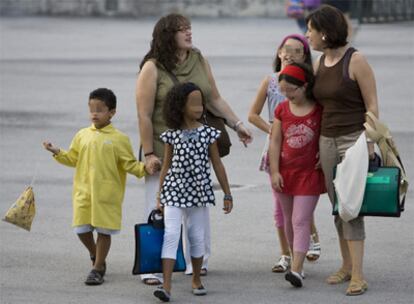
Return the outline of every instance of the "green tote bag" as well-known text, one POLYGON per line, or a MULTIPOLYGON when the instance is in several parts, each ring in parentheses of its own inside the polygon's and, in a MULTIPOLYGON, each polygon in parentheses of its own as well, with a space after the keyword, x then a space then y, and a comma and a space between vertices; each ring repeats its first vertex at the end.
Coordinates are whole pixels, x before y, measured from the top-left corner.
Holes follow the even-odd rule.
MULTIPOLYGON (((371 216, 394 217, 400 217, 401 211, 399 190, 400 170, 398 167, 379 167, 376 171, 368 173, 363 201, 359 216, 371 216)), ((338 201, 335 194, 335 202, 332 215, 338 215, 338 201)))

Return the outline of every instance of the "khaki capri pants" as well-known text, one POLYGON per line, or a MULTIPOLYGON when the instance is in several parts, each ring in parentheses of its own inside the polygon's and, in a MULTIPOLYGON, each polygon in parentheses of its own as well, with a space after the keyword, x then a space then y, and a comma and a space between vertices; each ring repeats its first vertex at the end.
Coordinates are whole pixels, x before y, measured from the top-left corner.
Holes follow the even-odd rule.
MULTIPOLYGON (((321 135, 319 141, 320 156, 321 166, 325 177, 325 181, 331 203, 334 204, 334 196, 333 173, 335 167, 343 158, 347 149, 351 147, 355 143, 362 132, 362 130, 345 135, 336 137, 326 137, 321 135)), ((365 239, 365 230, 363 217, 358 217, 348 222, 343 221, 337 214, 334 218, 335 224, 339 237, 346 240, 352 240, 356 241, 365 239)))

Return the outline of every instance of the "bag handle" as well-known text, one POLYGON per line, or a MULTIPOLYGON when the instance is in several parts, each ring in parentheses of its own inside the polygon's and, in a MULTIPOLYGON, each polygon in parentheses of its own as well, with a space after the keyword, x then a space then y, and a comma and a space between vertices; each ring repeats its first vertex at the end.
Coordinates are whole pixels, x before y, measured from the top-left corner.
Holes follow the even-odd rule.
POLYGON ((34 188, 33 187, 37 178, 39 165, 39 161, 36 161, 35 166, 35 167, 32 179, 29 186, 30 188, 34 188))
POLYGON ((157 209, 153 209, 149 215, 147 222, 153 226, 155 228, 164 228, 164 218, 162 213, 161 210, 157 209))
POLYGON ((175 74, 173 73, 168 69, 161 63, 160 63, 157 61, 156 60, 155 64, 164 70, 170 78, 174 84, 175 85, 180 83, 180 82, 175 74))
POLYGON ((170 71, 165 69, 165 71, 166 71, 168 75, 171 79, 175 85, 180 83, 180 82, 176 76, 175 74, 174 74, 170 71))

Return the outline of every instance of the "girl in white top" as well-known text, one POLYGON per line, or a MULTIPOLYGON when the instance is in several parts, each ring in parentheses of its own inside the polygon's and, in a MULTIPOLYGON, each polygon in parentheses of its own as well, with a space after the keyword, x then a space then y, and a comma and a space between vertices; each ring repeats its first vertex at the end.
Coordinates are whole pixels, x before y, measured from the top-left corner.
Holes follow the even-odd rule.
MULTIPOLYGON (((249 122, 269 135, 274 116, 274 111, 277 105, 286 98, 280 91, 278 81, 278 73, 286 66, 294 62, 312 65, 312 60, 309 46, 305 37, 301 35, 292 34, 285 37, 277 50, 273 65, 274 73, 265 77, 260 85, 255 99, 250 109, 248 118, 249 122), (260 116, 267 100, 268 116, 269 117, 267 121, 260 116)), ((281 251, 281 256, 276 264, 272 267, 272 271, 280 273, 286 272, 290 266, 291 259, 289 247, 283 227, 284 223, 283 213, 275 192, 272 187, 274 202, 274 218, 279 240, 281 251)), ((315 261, 319 258, 321 250, 319 241, 319 237, 313 219, 311 227, 311 240, 309 250, 306 256, 309 261, 315 261)), ((269 166, 268 153, 267 154, 269 138, 267 138, 260 163, 259 169, 270 174, 269 166)))

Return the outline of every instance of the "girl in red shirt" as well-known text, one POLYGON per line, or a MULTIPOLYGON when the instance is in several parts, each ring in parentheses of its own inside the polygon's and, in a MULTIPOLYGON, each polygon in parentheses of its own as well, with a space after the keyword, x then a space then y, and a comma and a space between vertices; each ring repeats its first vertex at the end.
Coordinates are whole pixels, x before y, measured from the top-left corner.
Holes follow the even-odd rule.
POLYGON ((281 204, 285 221, 285 232, 293 257, 291 269, 284 277, 295 287, 301 287, 304 276, 303 269, 303 264, 310 241, 310 226, 314 210, 318 201, 320 194, 325 192, 324 177, 319 165, 318 154, 318 146, 322 108, 314 101, 312 93, 314 77, 310 69, 305 64, 293 63, 284 68, 279 74, 279 84, 281 92, 287 99, 278 105, 275 111, 275 117, 272 127, 269 148, 270 167, 273 187, 276 191, 281 204))

